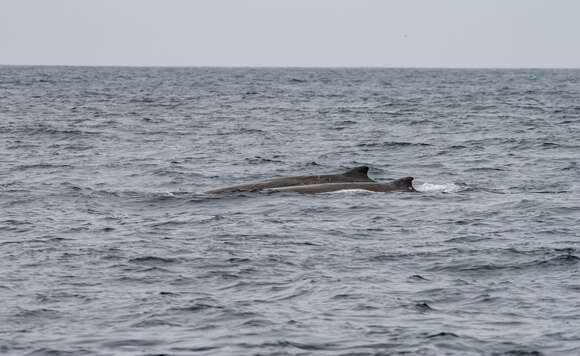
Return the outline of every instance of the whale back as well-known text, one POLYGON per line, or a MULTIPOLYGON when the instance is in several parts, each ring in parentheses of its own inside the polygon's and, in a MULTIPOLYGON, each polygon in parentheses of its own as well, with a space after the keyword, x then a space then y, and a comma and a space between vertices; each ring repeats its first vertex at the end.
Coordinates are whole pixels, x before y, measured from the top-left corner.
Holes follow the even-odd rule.
POLYGON ((384 183, 374 182, 351 182, 331 183, 304 185, 300 185, 275 188, 275 190, 286 192, 295 192, 309 194, 313 194, 333 192, 344 190, 351 190, 356 189, 377 192, 391 192, 395 191, 408 192, 416 192, 412 185, 413 177, 405 177, 393 181, 384 183))
POLYGON ((336 174, 319 175, 297 176, 275 179, 248 184, 239 185, 212 190, 205 192, 207 194, 213 194, 237 191, 259 190, 277 188, 292 186, 313 185, 317 184, 334 183, 359 182, 376 182, 369 178, 367 174, 369 169, 367 166, 360 166, 349 170, 344 173, 336 174))

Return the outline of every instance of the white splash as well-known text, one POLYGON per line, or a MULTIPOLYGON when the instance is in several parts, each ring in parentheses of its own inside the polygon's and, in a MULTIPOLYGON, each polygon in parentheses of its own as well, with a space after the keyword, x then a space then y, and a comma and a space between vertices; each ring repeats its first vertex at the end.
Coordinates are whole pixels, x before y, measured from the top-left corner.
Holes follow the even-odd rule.
POLYGON ((436 192, 451 193, 459 191, 461 187, 453 183, 437 184, 427 183, 423 183, 423 184, 416 186, 415 187, 416 190, 420 192, 436 192))

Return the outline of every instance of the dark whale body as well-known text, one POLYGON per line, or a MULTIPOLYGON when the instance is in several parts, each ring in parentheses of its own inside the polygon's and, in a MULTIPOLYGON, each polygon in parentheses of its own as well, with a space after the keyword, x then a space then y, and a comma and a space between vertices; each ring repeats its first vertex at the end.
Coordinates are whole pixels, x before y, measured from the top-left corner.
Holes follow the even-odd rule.
POLYGON ((417 192, 412 185, 413 177, 405 177, 393 181, 384 183, 374 182, 356 182, 334 183, 329 183, 310 185, 295 186, 275 188, 275 190, 287 192, 295 192, 308 194, 312 194, 332 192, 343 190, 358 189, 366 190, 376 192, 389 192, 394 191, 417 192))
POLYGON ((234 186, 212 190, 204 192, 206 194, 215 194, 236 191, 258 190, 287 187, 293 187, 307 185, 336 184, 341 183, 352 183, 356 182, 361 183, 376 183, 375 181, 369 178, 367 174, 369 169, 367 166, 360 166, 341 174, 314 175, 308 176, 297 176, 270 180, 254 183, 234 186))

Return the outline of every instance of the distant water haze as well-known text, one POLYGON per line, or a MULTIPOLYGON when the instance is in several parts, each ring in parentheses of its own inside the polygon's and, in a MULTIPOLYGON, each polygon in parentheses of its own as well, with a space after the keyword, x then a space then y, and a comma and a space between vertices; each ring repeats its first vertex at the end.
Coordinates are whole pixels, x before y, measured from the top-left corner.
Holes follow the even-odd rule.
POLYGON ((202 1, 107 0, 97 1, 53 0, 5 0, 0 3, 0 64, 184 66, 367 67, 529 67, 580 68, 580 49, 578 45, 580 2, 574 0, 548 1, 539 0, 483 1, 442 0, 438 1, 323 0, 315 1, 304 0, 286 1, 251 0, 246 1, 228 0, 202 1))

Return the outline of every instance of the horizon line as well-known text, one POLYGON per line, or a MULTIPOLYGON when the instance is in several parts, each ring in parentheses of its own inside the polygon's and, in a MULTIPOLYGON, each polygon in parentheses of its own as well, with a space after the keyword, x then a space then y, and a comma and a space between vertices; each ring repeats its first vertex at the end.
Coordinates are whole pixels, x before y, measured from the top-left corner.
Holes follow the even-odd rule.
POLYGON ((378 66, 372 65, 364 66, 339 66, 335 65, 323 66, 316 65, 310 66, 296 66, 290 65, 286 66, 276 65, 139 65, 117 64, 92 64, 88 65, 84 64, 8 64, 0 63, 0 66, 21 67, 82 67, 105 68, 200 68, 223 69, 458 69, 473 70, 478 69, 501 70, 520 70, 524 69, 533 70, 579 70, 580 66, 576 67, 569 67, 565 66, 561 67, 543 66, 523 66, 519 67, 511 66, 435 66, 378 66))

